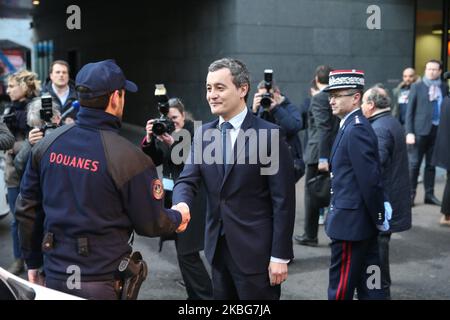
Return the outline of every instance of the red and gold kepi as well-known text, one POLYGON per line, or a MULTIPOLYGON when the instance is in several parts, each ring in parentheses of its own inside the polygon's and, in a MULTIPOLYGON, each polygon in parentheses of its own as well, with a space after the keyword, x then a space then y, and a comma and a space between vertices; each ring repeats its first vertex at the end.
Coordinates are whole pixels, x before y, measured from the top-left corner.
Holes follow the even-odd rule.
POLYGON ((363 90, 365 85, 364 80, 364 72, 360 70, 351 69, 353 70, 335 70, 330 72, 329 77, 329 85, 322 91, 328 92, 333 90, 348 89, 356 89, 363 90))

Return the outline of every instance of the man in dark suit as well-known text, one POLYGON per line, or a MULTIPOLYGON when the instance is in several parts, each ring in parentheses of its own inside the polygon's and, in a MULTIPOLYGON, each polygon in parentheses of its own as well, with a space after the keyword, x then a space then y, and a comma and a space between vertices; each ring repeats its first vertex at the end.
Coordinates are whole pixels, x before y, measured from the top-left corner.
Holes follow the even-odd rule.
POLYGON ((320 92, 313 96, 311 102, 308 119, 308 143, 306 149, 305 160, 307 165, 306 169, 305 188, 305 222, 303 235, 296 235, 295 239, 298 244, 303 245, 316 246, 318 243, 317 233, 318 234, 319 217, 321 206, 312 192, 309 187, 308 181, 320 174, 329 173, 329 160, 332 144, 339 127, 339 119, 333 115, 329 103, 329 97, 328 93, 322 90, 328 85, 329 77, 329 73, 333 70, 328 66, 318 66, 316 70, 315 77, 316 84, 320 92))
POLYGON ((430 60, 426 65, 425 70, 425 74, 421 82, 415 83, 411 86, 406 114, 405 128, 407 133, 406 142, 409 146, 410 177, 411 183, 411 201, 413 205, 416 193, 417 183, 420 167, 424 154, 426 158, 424 177, 425 198, 424 202, 428 204, 441 205, 441 203, 434 195, 435 168, 431 163, 437 130, 439 124, 440 110, 443 98, 447 94, 448 88, 446 84, 442 82, 440 78, 442 71, 442 64, 436 60, 430 60))
POLYGON ((331 153, 331 171, 330 175, 332 179, 331 202, 330 210, 325 222, 325 231, 332 241, 331 246, 331 261, 329 277, 328 299, 333 300, 352 299, 356 289, 359 299, 385 299, 386 295, 380 284, 380 268, 377 238, 378 230, 387 231, 389 226, 384 214, 384 200, 378 151, 377 138, 370 124, 362 114, 360 107, 364 82, 364 72, 355 70, 337 70, 330 73, 329 86, 324 90, 330 93, 330 104, 334 115, 341 118, 339 131, 333 145, 331 153))
POLYGON ((362 101, 362 111, 371 124, 378 139, 378 147, 381 166, 383 184, 385 191, 393 210, 391 220, 389 221, 390 229, 385 232, 380 232, 378 238, 380 254, 381 272, 381 284, 386 290, 387 296, 390 297, 390 287, 391 283, 389 263, 389 244, 392 232, 401 232, 411 228, 411 221, 410 182, 408 172, 408 165, 407 150, 404 130, 400 122, 391 115, 391 102, 389 96, 383 88, 375 86, 369 89, 364 93, 362 101))
POLYGON ((293 257, 292 236, 295 217, 295 188, 293 170, 293 162, 287 145, 280 133, 280 127, 254 116, 247 108, 246 104, 250 83, 249 74, 245 65, 238 60, 226 58, 214 62, 209 66, 206 84, 208 102, 212 113, 219 117, 215 121, 205 124, 196 132, 190 155, 174 188, 173 203, 191 206, 200 182, 204 182, 208 196, 208 211, 206 221, 205 246, 205 254, 212 267, 213 294, 215 299, 280 299, 280 284, 288 278, 288 263, 293 257), (260 155, 262 151, 271 157, 269 162, 260 155), (226 147, 222 152, 222 146, 226 147))

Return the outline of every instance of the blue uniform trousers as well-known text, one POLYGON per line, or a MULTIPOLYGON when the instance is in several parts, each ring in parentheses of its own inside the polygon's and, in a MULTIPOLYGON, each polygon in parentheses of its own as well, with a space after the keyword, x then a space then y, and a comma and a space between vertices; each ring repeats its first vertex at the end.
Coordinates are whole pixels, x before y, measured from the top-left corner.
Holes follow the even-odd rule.
POLYGON ((386 293, 381 284, 380 260, 377 235, 368 239, 360 241, 354 241, 332 240, 331 247, 331 263, 329 273, 330 278, 328 292, 328 300, 352 300, 356 289, 359 300, 374 299, 386 299, 386 293))

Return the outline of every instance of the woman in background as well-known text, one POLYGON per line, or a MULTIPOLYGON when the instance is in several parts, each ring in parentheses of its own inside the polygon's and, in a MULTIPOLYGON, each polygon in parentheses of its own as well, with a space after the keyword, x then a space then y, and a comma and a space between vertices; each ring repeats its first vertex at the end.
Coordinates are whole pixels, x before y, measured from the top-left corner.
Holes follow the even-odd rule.
POLYGON ((11 228, 13 243, 14 262, 7 270, 16 275, 21 274, 24 270, 24 261, 22 257, 19 239, 17 222, 15 218, 15 203, 19 192, 20 178, 13 164, 15 156, 20 150, 23 142, 28 134, 29 128, 27 124, 27 104, 34 98, 40 95, 40 82, 36 74, 26 70, 22 70, 13 74, 7 78, 7 94, 9 95, 11 102, 10 106, 5 109, 5 113, 3 117, 4 121, 15 138, 15 142, 13 148, 7 151, 5 155, 5 181, 7 188, 8 203, 13 217, 11 228))
MULTIPOLYGON (((212 299, 212 287, 211 280, 200 256, 199 252, 204 249, 205 218, 206 210, 206 201, 204 192, 200 191, 193 208, 191 211, 191 220, 185 232, 173 235, 175 242, 179 266, 182 275, 189 300, 203 300, 212 299)), ((163 164, 163 183, 165 190, 165 206, 169 209, 172 205, 172 192, 173 186, 183 169, 185 160, 189 154, 177 154, 173 156, 180 156, 184 161, 180 164, 175 164, 172 160, 172 150, 176 145, 181 143, 191 145, 194 133, 194 122, 186 118, 186 114, 183 103, 177 98, 173 98, 168 100, 169 106, 168 118, 174 123, 175 129, 174 133, 170 134, 166 132, 160 135, 156 135, 153 131, 154 119, 148 121, 146 127, 147 134, 142 143, 142 150, 151 157, 156 167, 163 164), (184 141, 185 135, 177 135, 183 128, 189 132, 190 140, 184 141), (180 139, 175 140, 176 136, 180 139)))

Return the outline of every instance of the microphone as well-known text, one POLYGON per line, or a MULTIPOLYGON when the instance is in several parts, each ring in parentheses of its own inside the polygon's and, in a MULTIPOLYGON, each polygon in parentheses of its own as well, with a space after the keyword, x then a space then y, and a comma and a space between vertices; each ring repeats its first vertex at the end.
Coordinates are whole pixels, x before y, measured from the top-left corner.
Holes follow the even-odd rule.
POLYGON ((61 121, 62 121, 74 111, 78 111, 80 106, 80 104, 78 100, 74 100, 72 103, 71 107, 66 110, 61 116, 61 121))

